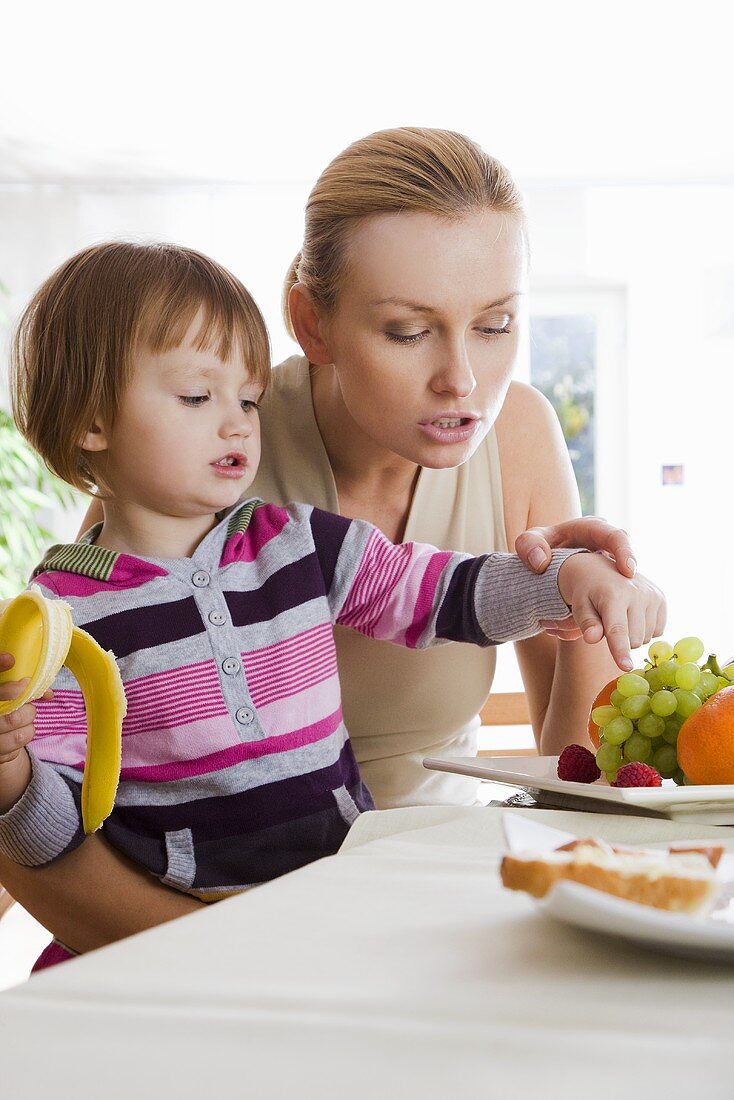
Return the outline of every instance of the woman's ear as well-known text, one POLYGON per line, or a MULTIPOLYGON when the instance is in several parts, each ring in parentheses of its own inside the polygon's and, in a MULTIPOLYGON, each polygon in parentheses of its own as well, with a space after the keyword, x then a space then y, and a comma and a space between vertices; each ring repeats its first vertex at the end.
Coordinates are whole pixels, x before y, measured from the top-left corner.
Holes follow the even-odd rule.
POLYGON ((333 361, 324 332, 323 318, 307 288, 297 281, 290 290, 288 302, 291 321, 298 341, 309 362, 323 366, 331 364, 333 361))

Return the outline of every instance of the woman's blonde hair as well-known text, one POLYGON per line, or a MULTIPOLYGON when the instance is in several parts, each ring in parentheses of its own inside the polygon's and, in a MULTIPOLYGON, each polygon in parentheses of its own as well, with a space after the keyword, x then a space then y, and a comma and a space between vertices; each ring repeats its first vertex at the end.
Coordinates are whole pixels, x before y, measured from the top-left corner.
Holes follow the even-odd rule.
POLYGON ((288 332, 294 337, 288 302, 291 288, 297 281, 304 285, 324 312, 332 311, 345 273, 349 235, 357 221, 371 215, 395 212, 423 212, 456 219, 486 207, 524 219, 523 199, 507 168, 464 135, 448 130, 407 127, 378 131, 350 145, 330 163, 314 185, 306 205, 303 245, 288 272, 283 291, 283 315, 288 332))
POLYGON ((132 377, 136 352, 142 346, 158 354, 180 345, 200 309, 203 315, 196 348, 211 348, 226 361, 236 348, 254 380, 266 387, 270 370, 269 338, 262 315, 246 288, 226 269, 196 250, 171 244, 116 241, 85 248, 63 264, 40 287, 21 316, 13 341, 10 378, 13 413, 20 431, 43 458, 49 469, 69 484, 86 492, 103 488, 80 445, 98 415, 110 427, 114 422, 124 390, 132 377))

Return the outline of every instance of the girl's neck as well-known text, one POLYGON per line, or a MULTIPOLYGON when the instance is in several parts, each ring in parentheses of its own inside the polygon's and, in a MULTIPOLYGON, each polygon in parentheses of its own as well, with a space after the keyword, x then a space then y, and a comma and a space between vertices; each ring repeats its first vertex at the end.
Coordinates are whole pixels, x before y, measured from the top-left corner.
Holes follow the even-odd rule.
POLYGON ((190 558, 204 537, 218 522, 216 515, 185 517, 165 515, 151 511, 139 505, 122 505, 113 501, 103 501, 104 523, 95 545, 117 552, 148 558, 190 558))
POLYGON ((392 509, 397 505, 409 508, 419 469, 416 464, 386 449, 362 432, 350 415, 345 405, 332 367, 311 366, 311 392, 316 422, 327 453, 339 496, 343 497, 373 499, 380 497, 388 500, 392 509))

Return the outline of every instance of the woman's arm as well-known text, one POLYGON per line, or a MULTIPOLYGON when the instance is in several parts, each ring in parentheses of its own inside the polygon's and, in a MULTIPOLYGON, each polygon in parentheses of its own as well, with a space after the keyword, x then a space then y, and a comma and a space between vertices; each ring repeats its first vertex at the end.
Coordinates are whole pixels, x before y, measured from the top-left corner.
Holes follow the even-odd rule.
MULTIPOLYGON (((0 853, 0 884, 33 916, 57 938, 76 951, 82 953, 198 910, 203 903, 194 898, 167 887, 108 845, 98 833, 86 839, 79 847, 48 864, 38 867, 21 866, 0 853)), ((93 499, 81 528, 81 533, 103 518, 101 503, 93 499)), ((0 667, 8 667, 7 661, 0 660, 0 667)))
POLYGON ((21 905, 57 938, 75 951, 83 953, 200 909, 203 904, 196 899, 167 887, 108 845, 100 835, 87 838, 79 848, 43 867, 31 868, 20 866, 0 853, 0 882, 21 905))
MULTIPOLYGON (((555 412, 540 392, 519 383, 513 383, 497 422, 508 546, 512 547, 519 535, 528 529, 558 524, 581 515, 578 491, 566 445, 555 412)), ((620 673, 604 640, 592 646, 582 640, 566 641, 543 634, 515 644, 537 744, 541 754, 554 755, 569 743, 587 744, 587 722, 590 705, 603 684, 620 673)))
POLYGON ((557 755, 571 742, 591 748, 587 730, 588 717, 592 702, 603 684, 622 673, 611 659, 605 641, 590 646, 582 640, 566 642, 542 634, 514 645, 526 693, 536 744, 541 755, 557 755))

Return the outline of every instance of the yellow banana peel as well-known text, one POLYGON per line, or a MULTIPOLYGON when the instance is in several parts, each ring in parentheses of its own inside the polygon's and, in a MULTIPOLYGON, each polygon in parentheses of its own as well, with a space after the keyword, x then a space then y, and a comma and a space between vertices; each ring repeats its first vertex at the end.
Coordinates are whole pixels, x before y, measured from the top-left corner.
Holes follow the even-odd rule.
POLYGON ((15 681, 28 677, 29 681, 21 695, 12 700, 0 701, 0 715, 10 713, 29 701, 40 698, 53 683, 61 667, 65 665, 79 683, 85 703, 87 718, 87 747, 81 797, 84 833, 90 834, 99 828, 112 810, 119 780, 121 764, 122 721, 126 712, 126 701, 122 681, 113 653, 102 649, 91 635, 73 625, 72 608, 64 600, 48 600, 36 584, 14 599, 0 602, 0 652, 10 652, 16 660, 13 668, 0 672, 0 682, 15 681))

